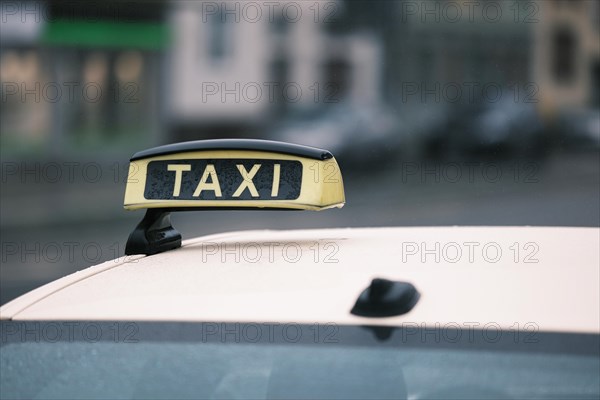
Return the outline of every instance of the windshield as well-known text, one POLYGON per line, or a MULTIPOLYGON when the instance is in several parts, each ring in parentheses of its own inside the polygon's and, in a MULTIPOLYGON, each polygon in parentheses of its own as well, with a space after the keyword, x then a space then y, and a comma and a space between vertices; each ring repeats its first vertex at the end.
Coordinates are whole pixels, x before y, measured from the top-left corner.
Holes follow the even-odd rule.
POLYGON ((184 324, 178 323, 52 322, 2 323, 3 340, 0 354, 2 398, 145 398, 256 399, 298 398, 379 399, 447 399, 598 398, 600 387, 597 377, 600 372, 598 335, 502 331, 491 329, 451 329, 404 327, 389 330, 389 339, 377 339, 373 328, 354 326, 285 324, 221 323, 184 324))

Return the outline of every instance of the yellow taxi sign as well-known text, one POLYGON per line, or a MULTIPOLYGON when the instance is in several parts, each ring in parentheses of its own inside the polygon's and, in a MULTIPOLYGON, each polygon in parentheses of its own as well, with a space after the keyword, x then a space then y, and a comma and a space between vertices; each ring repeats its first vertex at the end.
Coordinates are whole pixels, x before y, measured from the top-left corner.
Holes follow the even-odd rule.
POLYGON ((131 158, 124 203, 126 209, 182 207, 180 208, 277 208, 317 210, 343 206, 345 200, 342 177, 337 162, 328 151, 302 146, 278 142, 277 141, 241 140, 211 140, 182 143, 160 147, 138 153, 131 158))
POLYGON ((343 183, 339 167, 333 155, 328 151, 299 145, 263 140, 223 139, 179 143, 154 148, 137 153, 131 158, 123 208, 130 210, 148 209, 146 216, 130 237, 126 249, 126 254, 151 254, 179 246, 181 237, 170 225, 168 212, 178 210, 207 209, 283 209, 318 210, 343 206, 345 201, 343 183), (156 244, 158 240, 150 240, 149 235, 168 243, 153 250, 148 248, 148 244, 156 244))

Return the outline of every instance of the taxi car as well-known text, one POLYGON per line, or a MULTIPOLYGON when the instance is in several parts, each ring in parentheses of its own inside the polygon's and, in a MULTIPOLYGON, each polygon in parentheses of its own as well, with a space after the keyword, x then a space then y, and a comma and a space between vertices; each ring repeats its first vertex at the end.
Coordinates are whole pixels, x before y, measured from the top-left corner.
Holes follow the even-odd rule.
POLYGON ((453 399, 598 398, 600 394, 600 289, 599 228, 513 227, 410 227, 228 232, 184 240, 170 222, 170 212, 214 208, 248 208, 317 210, 340 207, 345 203, 342 176, 334 157, 328 151, 274 142, 238 140, 217 140, 174 144, 137 153, 131 160, 124 204, 126 209, 146 209, 146 215, 130 235, 123 257, 74 273, 23 295, 0 308, 0 398, 226 398, 453 399))

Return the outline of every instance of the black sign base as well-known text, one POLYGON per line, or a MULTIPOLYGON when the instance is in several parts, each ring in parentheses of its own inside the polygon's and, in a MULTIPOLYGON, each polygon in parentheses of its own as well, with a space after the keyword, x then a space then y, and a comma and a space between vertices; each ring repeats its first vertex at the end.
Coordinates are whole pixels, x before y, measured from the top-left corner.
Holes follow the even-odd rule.
POLYGON ((145 216, 130 235, 126 244, 125 251, 125 255, 143 254, 147 255, 151 255, 181 247, 182 237, 180 233, 171 225, 170 214, 170 210, 162 209, 152 209, 147 209, 145 216))

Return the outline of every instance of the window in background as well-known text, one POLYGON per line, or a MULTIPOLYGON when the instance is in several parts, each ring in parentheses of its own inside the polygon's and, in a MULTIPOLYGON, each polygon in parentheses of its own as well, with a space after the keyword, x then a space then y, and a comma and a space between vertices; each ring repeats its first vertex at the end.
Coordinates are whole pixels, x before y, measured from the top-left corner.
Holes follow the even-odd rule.
POLYGON ((210 15, 209 20, 210 39, 209 40, 209 54, 212 60, 219 62, 225 58, 227 54, 227 27, 222 10, 221 12, 210 15))
POLYGON ((552 39, 552 52, 553 56, 552 61, 552 70, 554 78, 558 83, 565 84, 571 83, 575 77, 576 46, 577 48, 575 36, 570 29, 562 27, 557 29, 554 33, 552 39))

